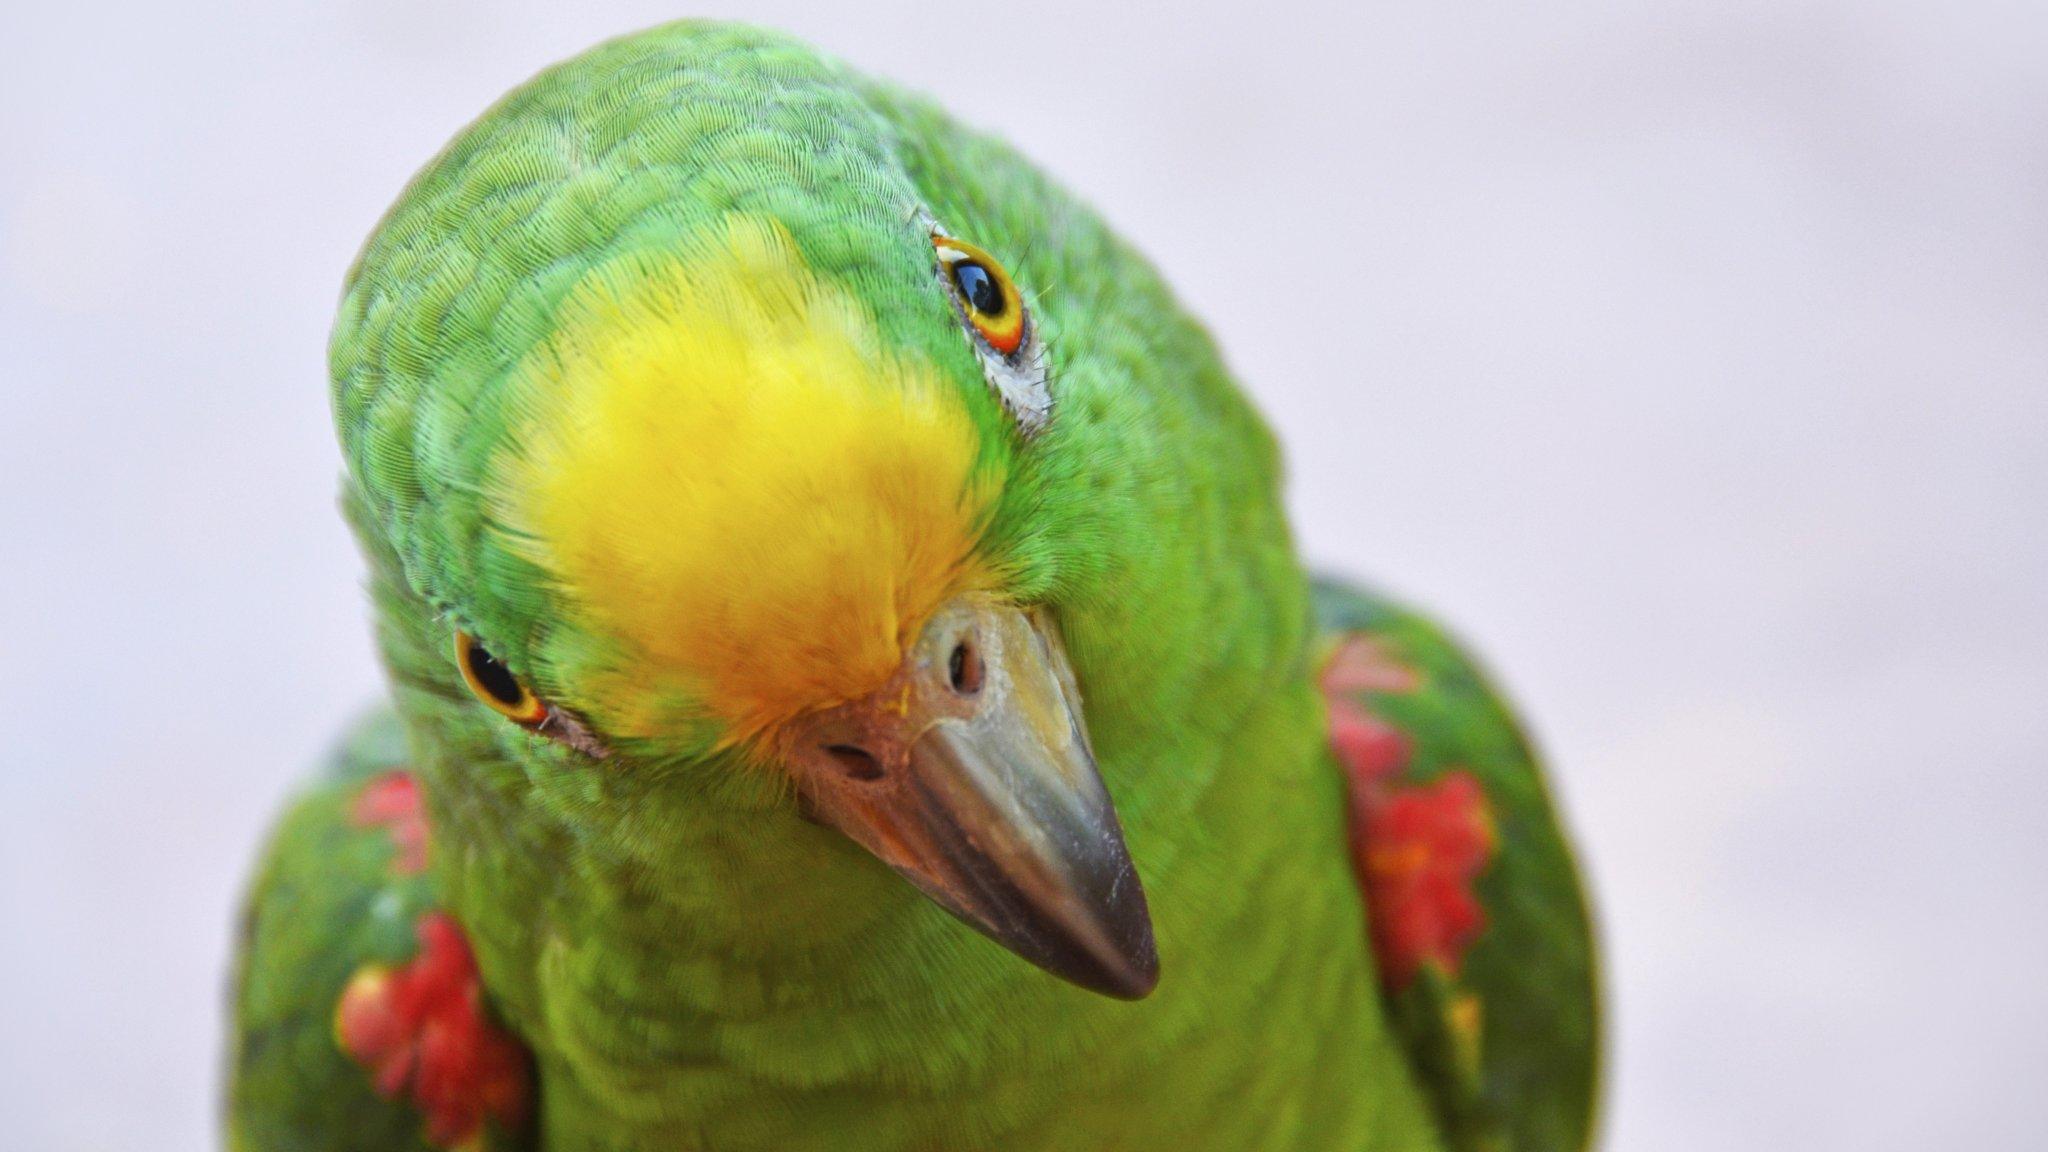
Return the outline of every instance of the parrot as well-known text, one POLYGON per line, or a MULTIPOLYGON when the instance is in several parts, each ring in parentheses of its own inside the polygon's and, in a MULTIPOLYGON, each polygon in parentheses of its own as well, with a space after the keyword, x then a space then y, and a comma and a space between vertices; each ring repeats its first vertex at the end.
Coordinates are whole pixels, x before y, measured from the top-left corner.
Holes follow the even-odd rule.
POLYGON ((387 693, 286 806, 257 862, 239 927, 224 1078, 223 1141, 237 1152, 455 1150, 1387 1150, 1537 1152, 1586 1148, 1595 1134, 1601 1046, 1600 977, 1585 885, 1535 752, 1478 661, 1425 616, 1368 587, 1308 573, 1283 510, 1279 446, 1205 330, 1140 254, 1078 199, 1002 142, 783 33, 688 20, 615 39, 539 73, 470 123, 411 180, 348 269, 327 355, 346 518, 360 544, 387 693))

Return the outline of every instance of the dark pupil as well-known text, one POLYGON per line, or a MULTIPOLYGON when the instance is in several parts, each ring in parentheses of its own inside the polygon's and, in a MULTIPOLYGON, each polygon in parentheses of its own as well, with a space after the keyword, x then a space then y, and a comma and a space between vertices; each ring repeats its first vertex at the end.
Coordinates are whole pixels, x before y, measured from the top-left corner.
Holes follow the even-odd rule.
POLYGON ((975 312, 994 318, 1001 316, 1004 310, 1003 295, 993 275, 983 265, 970 261, 962 261, 954 265, 954 277, 964 298, 975 312))
POLYGON ((505 666, 488 653, 481 645, 472 643, 467 653, 474 678, 492 698, 507 706, 515 706, 521 703, 525 695, 523 688, 505 666))

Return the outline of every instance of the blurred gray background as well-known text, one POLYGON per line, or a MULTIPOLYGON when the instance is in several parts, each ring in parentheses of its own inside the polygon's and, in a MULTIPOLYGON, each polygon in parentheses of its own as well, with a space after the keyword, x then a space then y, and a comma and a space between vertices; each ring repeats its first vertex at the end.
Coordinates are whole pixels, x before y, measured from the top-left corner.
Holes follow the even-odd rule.
MULTIPOLYGON (((2048 1128, 2048 350, 2048 13, 2039 4, 1731 1, 1633 5, 1166 4, 1151 8, 769 3, 711 8, 789 29, 1004 134, 1092 201, 1154 258, 1213 329, 1291 452, 1291 498, 1306 553, 1430 604, 1485 650, 1548 748, 1604 914, 1615 1010, 1606 1146, 1617 1149, 2042 1149, 2048 1128)), ((229 929, 252 850, 295 778, 378 686, 353 548, 337 518, 322 357, 331 308, 351 254, 413 169, 506 88, 598 39, 689 12, 670 3, 9 4, 0 35, 0 702, 0 1147, 28 1152, 212 1146, 229 929)))

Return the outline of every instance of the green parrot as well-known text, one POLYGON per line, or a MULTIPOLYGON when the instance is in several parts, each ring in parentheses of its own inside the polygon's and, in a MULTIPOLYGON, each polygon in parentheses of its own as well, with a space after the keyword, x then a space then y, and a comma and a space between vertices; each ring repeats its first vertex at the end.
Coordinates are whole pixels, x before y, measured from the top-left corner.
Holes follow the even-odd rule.
POLYGON ((404 191, 350 270, 329 352, 347 515, 364 549, 390 696, 283 815, 249 896, 234 987, 227 1136, 234 1149, 1173 1149, 1582 1149, 1591 1137, 1599 1032, 1594 950, 1575 866, 1527 744, 1474 663, 1429 622, 1373 594, 1304 573, 1281 509, 1277 448, 1204 333, 1145 261, 1078 201, 1005 146, 780 34, 685 22, 613 41, 538 75, 467 127, 404 191))

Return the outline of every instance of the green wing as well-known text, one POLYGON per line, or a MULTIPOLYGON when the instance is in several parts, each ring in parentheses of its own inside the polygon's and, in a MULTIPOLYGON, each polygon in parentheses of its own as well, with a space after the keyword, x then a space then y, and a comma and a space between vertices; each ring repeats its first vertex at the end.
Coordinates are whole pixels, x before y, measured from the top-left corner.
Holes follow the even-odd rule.
MULTIPOLYGON (((496 1071, 506 1066, 504 1034, 473 1010, 465 1020, 452 1004, 462 995, 480 1005, 466 943, 443 945, 431 972, 425 972, 423 922, 437 919, 435 886, 425 867, 425 818, 396 720, 385 712, 358 726, 314 785, 290 806, 274 835, 245 909, 235 987, 227 1116, 230 1147, 240 1152, 420 1152, 452 1145, 497 1149, 518 1144, 519 1129, 478 1120, 502 1114, 504 1092, 488 1101, 479 1098, 477 1068, 496 1071), (345 1050, 337 1020, 341 1002, 365 973, 400 978, 413 1026, 390 1028, 379 1066, 345 1050), (423 1018, 462 1037, 457 1059, 469 1061, 451 1077, 446 1054, 421 1055, 415 1046, 423 1018)), ((522 1049, 518 1054, 516 1102, 523 1117, 528 1075, 522 1049)))
POLYGON ((1387 1006, 1453 1149, 1524 1152, 1578 1152, 1591 1140, 1598 1080, 1600 1028, 1595 949, 1579 875, 1535 757, 1506 706, 1468 656, 1430 622, 1369 593, 1319 580, 1314 590, 1318 620, 1328 646, 1322 681, 1331 709, 1333 747, 1352 782, 1354 855, 1368 899, 1387 1006))

